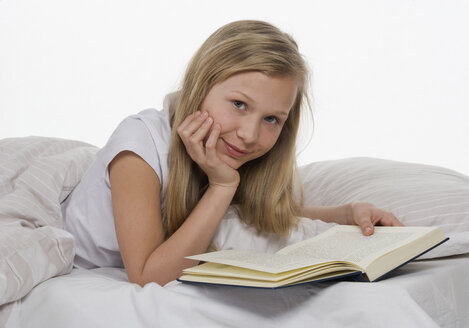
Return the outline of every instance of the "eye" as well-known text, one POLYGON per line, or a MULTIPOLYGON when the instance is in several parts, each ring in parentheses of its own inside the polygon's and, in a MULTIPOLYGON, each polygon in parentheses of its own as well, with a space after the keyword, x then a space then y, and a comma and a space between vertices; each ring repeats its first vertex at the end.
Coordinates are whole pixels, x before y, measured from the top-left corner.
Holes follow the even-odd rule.
POLYGON ((265 118, 265 121, 269 122, 267 123, 279 124, 280 122, 280 121, 277 117, 273 116, 269 116, 265 118))
POLYGON ((239 109, 244 109, 246 108, 246 104, 243 102, 238 100, 234 100, 233 103, 234 106, 239 109))

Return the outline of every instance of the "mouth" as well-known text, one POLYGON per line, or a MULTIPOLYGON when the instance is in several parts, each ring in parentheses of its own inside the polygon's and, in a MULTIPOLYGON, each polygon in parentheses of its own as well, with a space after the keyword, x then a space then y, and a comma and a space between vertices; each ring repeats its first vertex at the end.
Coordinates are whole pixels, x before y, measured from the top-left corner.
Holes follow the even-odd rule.
POLYGON ((235 157, 241 157, 245 156, 248 152, 240 149, 232 145, 227 142, 222 138, 220 139, 223 141, 225 148, 229 154, 235 157))

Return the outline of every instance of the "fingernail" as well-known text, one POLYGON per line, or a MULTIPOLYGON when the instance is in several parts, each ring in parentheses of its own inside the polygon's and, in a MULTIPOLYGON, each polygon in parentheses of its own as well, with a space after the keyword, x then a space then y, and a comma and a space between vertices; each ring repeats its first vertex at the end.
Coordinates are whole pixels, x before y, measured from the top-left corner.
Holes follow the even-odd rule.
POLYGON ((209 125, 212 121, 212 118, 208 117, 210 118, 205 119, 204 123, 205 125, 209 125))
POLYGON ((372 228, 368 226, 368 227, 365 228, 365 233, 371 233, 372 232, 372 228))
POLYGON ((207 112, 203 112, 202 115, 203 119, 204 118, 208 116, 208 113, 207 112))

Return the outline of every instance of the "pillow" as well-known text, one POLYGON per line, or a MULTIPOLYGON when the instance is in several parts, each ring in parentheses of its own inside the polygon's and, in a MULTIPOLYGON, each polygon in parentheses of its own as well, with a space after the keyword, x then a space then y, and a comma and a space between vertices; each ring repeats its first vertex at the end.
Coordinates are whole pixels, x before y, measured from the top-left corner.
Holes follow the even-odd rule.
POLYGON ((378 207, 391 212, 404 224, 410 226, 439 226, 450 240, 420 258, 440 257, 466 253, 469 253, 469 177, 450 169, 434 166, 372 158, 350 158, 345 159, 320 162, 307 165, 301 168, 301 174, 304 186, 305 203, 325 206, 345 204, 354 201, 364 201, 372 203, 378 207))
MULTIPOLYGON (((341 205, 354 201, 366 201, 392 213, 407 226, 439 226, 450 239, 449 241, 422 256, 421 259, 447 256, 465 253, 469 253, 469 177, 449 169, 433 166, 371 158, 350 158, 312 163, 300 168, 304 191, 305 204, 327 206, 341 205)), ((319 220, 300 219, 299 226, 293 229, 290 235, 282 238, 269 234, 257 233, 254 228, 248 227, 238 219, 235 211, 229 210, 219 226, 212 243, 216 249, 252 249, 265 252, 274 252, 287 245, 313 236, 332 227, 335 223, 325 223, 319 220)))
POLYGON ((95 156, 97 148, 82 142, 55 138, 35 137, 0 139, 0 305, 20 298, 38 283, 56 275, 71 271, 74 254, 73 236, 62 230, 62 217, 60 204, 78 183, 95 156))

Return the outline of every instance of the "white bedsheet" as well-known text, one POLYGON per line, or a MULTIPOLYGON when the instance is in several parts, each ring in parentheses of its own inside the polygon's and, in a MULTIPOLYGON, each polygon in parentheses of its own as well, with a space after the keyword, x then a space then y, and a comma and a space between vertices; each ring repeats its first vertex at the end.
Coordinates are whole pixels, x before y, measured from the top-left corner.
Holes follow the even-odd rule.
MULTIPOLYGON (((181 327, 301 327, 308 326, 331 327, 469 327, 469 310, 468 199, 468 177, 446 170, 418 165, 368 159, 353 159, 312 164, 303 173, 308 204, 333 205, 349 201, 347 197, 369 201, 395 213, 408 225, 443 225, 453 244, 449 247, 439 246, 440 253, 429 252, 433 257, 466 253, 460 256, 412 263, 387 280, 371 284, 347 282, 305 285, 275 291, 215 286, 194 286, 173 282, 163 288, 155 284, 149 284, 143 288, 127 282, 124 270, 104 268, 87 271, 75 270, 69 275, 57 277, 40 283, 26 296, 22 298, 33 286, 52 275, 39 275, 54 261, 53 252, 43 252, 52 256, 51 262, 37 255, 35 246, 20 239, 26 235, 18 231, 18 242, 31 246, 25 255, 13 248, 12 258, 27 258, 26 265, 13 266, 11 277, 30 278, 32 272, 39 273, 34 282, 23 292, 12 293, 14 302, 0 306, 0 327, 153 327, 158 326, 181 327), (456 197, 440 197, 449 194, 456 197)), ((35 229, 55 218, 56 226, 60 226, 60 201, 73 189, 97 150, 77 142, 43 138, 3 139, 3 164, 8 163, 12 170, 4 170, 3 199, 11 203, 11 197, 16 197, 16 204, 31 204, 23 210, 23 206, 7 206, 0 213, 5 221, 28 221, 35 229), (28 179, 38 178, 45 173, 40 185, 53 192, 45 193, 35 188, 24 197, 23 189, 28 190, 35 185, 24 180, 19 184, 16 179, 29 172, 28 179), (75 155, 63 152, 69 145, 75 155), (59 166, 49 158, 58 155, 59 166), (53 170, 43 170, 44 159, 48 165, 53 170), (31 148, 20 147, 26 142, 31 148), (25 154, 31 161, 25 161, 25 154)), ((251 228, 243 227, 237 218, 229 216, 221 222, 213 243, 219 249, 251 249, 259 251, 272 252, 290 243, 310 237, 323 230, 327 224, 309 220, 286 238, 254 233, 251 228)), ((6 233, 5 249, 10 250, 12 234, 6 233)), ((64 263, 72 263, 73 252, 68 254, 64 263)), ((4 286, 13 286, 6 279, 1 278, 4 286)), ((59 269, 51 274, 60 274, 59 269)), ((7 263, 18 263, 8 259, 7 263)))
POLYGON ((71 274, 54 278, 40 284, 26 297, 3 308, 3 317, 8 312, 9 319, 5 328, 28 327, 208 327, 416 327, 469 327, 469 254, 453 257, 413 262, 403 267, 387 279, 376 283, 340 282, 305 285, 276 290, 265 290, 218 286, 192 286, 173 281, 164 287, 151 283, 142 288, 127 282, 124 270, 105 268, 90 270, 74 269, 71 274))

